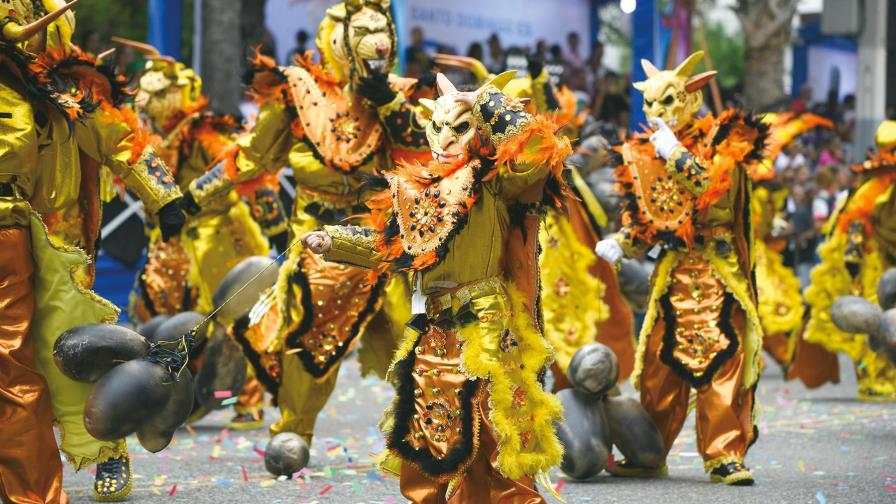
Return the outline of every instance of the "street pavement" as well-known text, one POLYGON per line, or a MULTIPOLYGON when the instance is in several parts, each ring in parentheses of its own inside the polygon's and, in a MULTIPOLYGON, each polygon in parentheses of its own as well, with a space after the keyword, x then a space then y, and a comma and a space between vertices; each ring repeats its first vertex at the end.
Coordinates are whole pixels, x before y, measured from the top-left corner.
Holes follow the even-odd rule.
MULTIPOLYGON (((589 482, 570 482, 556 469, 551 478, 567 503, 734 503, 896 503, 896 404, 859 402, 854 399, 856 386, 851 364, 841 358, 841 384, 808 391, 797 382, 783 382, 780 370, 772 363, 766 369, 757 391, 762 408, 759 438, 746 460, 758 480, 754 487, 726 487, 708 482, 696 449, 692 414, 669 456, 670 476, 659 480, 625 480, 602 475, 589 482)), ((216 411, 188 429, 179 430, 173 444, 159 455, 142 450, 134 437, 128 440, 133 460, 134 488, 130 503, 276 503, 287 504, 368 503, 403 504, 396 480, 382 477, 371 465, 372 456, 383 448, 383 438, 374 425, 393 395, 389 386, 375 378, 360 379, 358 364, 350 357, 343 366, 337 388, 318 421, 318 432, 311 450, 311 464, 300 478, 275 480, 264 469, 263 456, 267 430, 243 432, 225 430, 231 412, 224 410, 216 411)), ((92 469, 76 474, 67 465, 63 484, 73 503, 91 502, 92 469)), ((275 408, 266 409, 268 423, 279 415, 275 408)), ((628 384, 623 393, 634 394, 628 384)))

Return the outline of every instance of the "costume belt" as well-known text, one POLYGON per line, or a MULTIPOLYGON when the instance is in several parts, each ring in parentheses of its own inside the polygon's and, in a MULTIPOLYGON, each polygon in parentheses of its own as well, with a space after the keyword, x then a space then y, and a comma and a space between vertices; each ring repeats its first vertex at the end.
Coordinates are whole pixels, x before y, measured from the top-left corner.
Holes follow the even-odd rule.
MULTIPOLYGON (((440 319, 448 317, 459 318, 467 313, 472 314, 470 307, 471 301, 478 298, 504 292, 504 281, 498 277, 491 277, 466 283, 450 289, 443 290, 427 296, 427 302, 426 306, 427 316, 433 319, 440 319)), ((462 323, 469 322, 466 320, 457 320, 462 323)))
POLYGON ((732 229, 726 226, 717 226, 710 228, 696 228, 694 235, 693 247, 688 247, 682 242, 676 241, 677 246, 670 247, 681 251, 694 250, 703 250, 710 247, 714 248, 716 253, 721 257, 726 257, 732 252, 733 233, 732 229))

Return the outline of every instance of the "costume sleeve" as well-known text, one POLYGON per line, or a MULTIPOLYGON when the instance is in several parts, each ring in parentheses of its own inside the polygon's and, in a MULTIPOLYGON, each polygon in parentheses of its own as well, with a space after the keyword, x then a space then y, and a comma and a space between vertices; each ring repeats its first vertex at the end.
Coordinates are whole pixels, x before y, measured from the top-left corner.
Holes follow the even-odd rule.
POLYGON ((108 167, 125 185, 140 198, 149 212, 154 214, 167 204, 182 197, 181 191, 163 161, 147 143, 147 134, 139 129, 136 115, 131 109, 102 106, 86 119, 75 123, 75 135, 78 146, 87 156, 108 167))
POLYGON ((391 102, 378 107, 377 111, 381 121, 387 130, 391 145, 412 150, 429 150, 425 129, 426 121, 423 117, 419 107, 412 105, 407 99, 403 93, 398 91, 391 102))
POLYGON ((288 154, 296 140, 291 128, 292 116, 284 104, 274 102, 261 107, 256 124, 250 132, 236 140, 235 145, 222 160, 204 174, 191 182, 189 190, 197 204, 201 207, 208 202, 224 196, 238 183, 253 179, 267 172, 273 174, 288 163, 288 154))
POLYGON ((480 93, 473 107, 473 113, 479 130, 483 132, 496 151, 496 161, 499 167, 500 192, 506 197, 511 199, 519 197, 522 193, 543 183, 548 176, 560 178, 563 168, 563 161, 572 152, 568 139, 555 135, 556 125, 544 115, 532 115, 525 111, 521 102, 509 98, 494 86, 487 86, 480 93))
POLYGON ((326 261, 342 263, 368 269, 378 269, 382 263, 377 259, 378 253, 376 249, 376 234, 371 228, 352 226, 332 226, 328 225, 323 228, 332 239, 332 248, 322 256, 326 261))
POLYGON ((667 172, 674 177, 689 191, 693 194, 698 197, 704 193, 709 185, 709 176, 704 166, 705 162, 694 157, 683 147, 679 147, 672 154, 667 161, 666 166, 667 172))
POLYGON ((252 212, 255 219, 261 228, 264 235, 269 237, 277 235, 288 230, 288 217, 284 209, 284 206, 276 189, 266 185, 255 190, 255 197, 252 206, 252 212))

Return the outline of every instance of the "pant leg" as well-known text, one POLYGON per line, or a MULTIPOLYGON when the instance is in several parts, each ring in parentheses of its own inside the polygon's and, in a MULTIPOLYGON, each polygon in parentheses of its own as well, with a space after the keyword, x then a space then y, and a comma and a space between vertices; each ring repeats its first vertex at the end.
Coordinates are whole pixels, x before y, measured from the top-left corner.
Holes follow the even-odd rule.
POLYGON ((34 307, 34 296, 32 280, 34 268, 30 247, 30 234, 27 228, 17 227, 0 228, 0 425, 0 500, 17 504, 64 503, 68 501, 62 490, 62 466, 52 428, 53 416, 46 383, 43 378, 35 369, 35 353, 29 333, 34 307))
POLYGON ((496 434, 488 419, 488 395, 484 394, 477 407, 477 413, 480 417, 480 438, 479 449, 474 459, 448 500, 448 504, 486 503, 499 504, 546 504, 546 500, 535 490, 533 478, 529 477, 512 480, 501 474, 497 466, 498 444, 496 434))
POLYGON ((247 363, 247 373, 246 380, 235 404, 234 409, 238 414, 251 413, 257 418, 259 413, 264 407, 264 388, 255 376, 254 369, 251 365, 247 363))
POLYGON ((282 361, 283 374, 278 394, 278 402, 281 412, 281 419, 271 426, 272 433, 287 432, 294 432, 302 436, 310 445, 317 417, 334 390, 341 364, 336 364, 328 376, 322 381, 317 381, 305 369, 300 359, 294 354, 284 354, 282 361))
POLYGON ((688 415, 688 405, 690 389, 689 385, 676 374, 671 368, 661 361, 660 356, 665 325, 662 316, 658 316, 656 324, 648 337, 648 341, 644 357, 643 369, 639 383, 641 403, 658 428, 663 438, 667 456, 680 432, 688 415))
MULTIPOLYGON (((752 419, 754 400, 754 390, 743 390, 743 382, 745 354, 739 349, 715 374, 712 381, 697 391, 696 422, 698 450, 704 459, 707 470, 731 461, 743 461, 749 447, 755 438, 755 433, 752 419)), ((738 307, 732 312, 732 323, 739 335, 744 334, 746 319, 743 311, 738 307)))

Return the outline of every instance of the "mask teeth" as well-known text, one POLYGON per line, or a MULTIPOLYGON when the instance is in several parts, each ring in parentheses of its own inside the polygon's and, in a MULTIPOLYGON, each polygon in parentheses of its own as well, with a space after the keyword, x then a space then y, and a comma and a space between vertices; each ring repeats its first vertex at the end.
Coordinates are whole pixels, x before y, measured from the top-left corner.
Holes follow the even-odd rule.
POLYGON ((382 59, 377 59, 373 60, 366 60, 366 64, 369 70, 372 70, 380 72, 384 71, 386 64, 386 60, 382 59))

